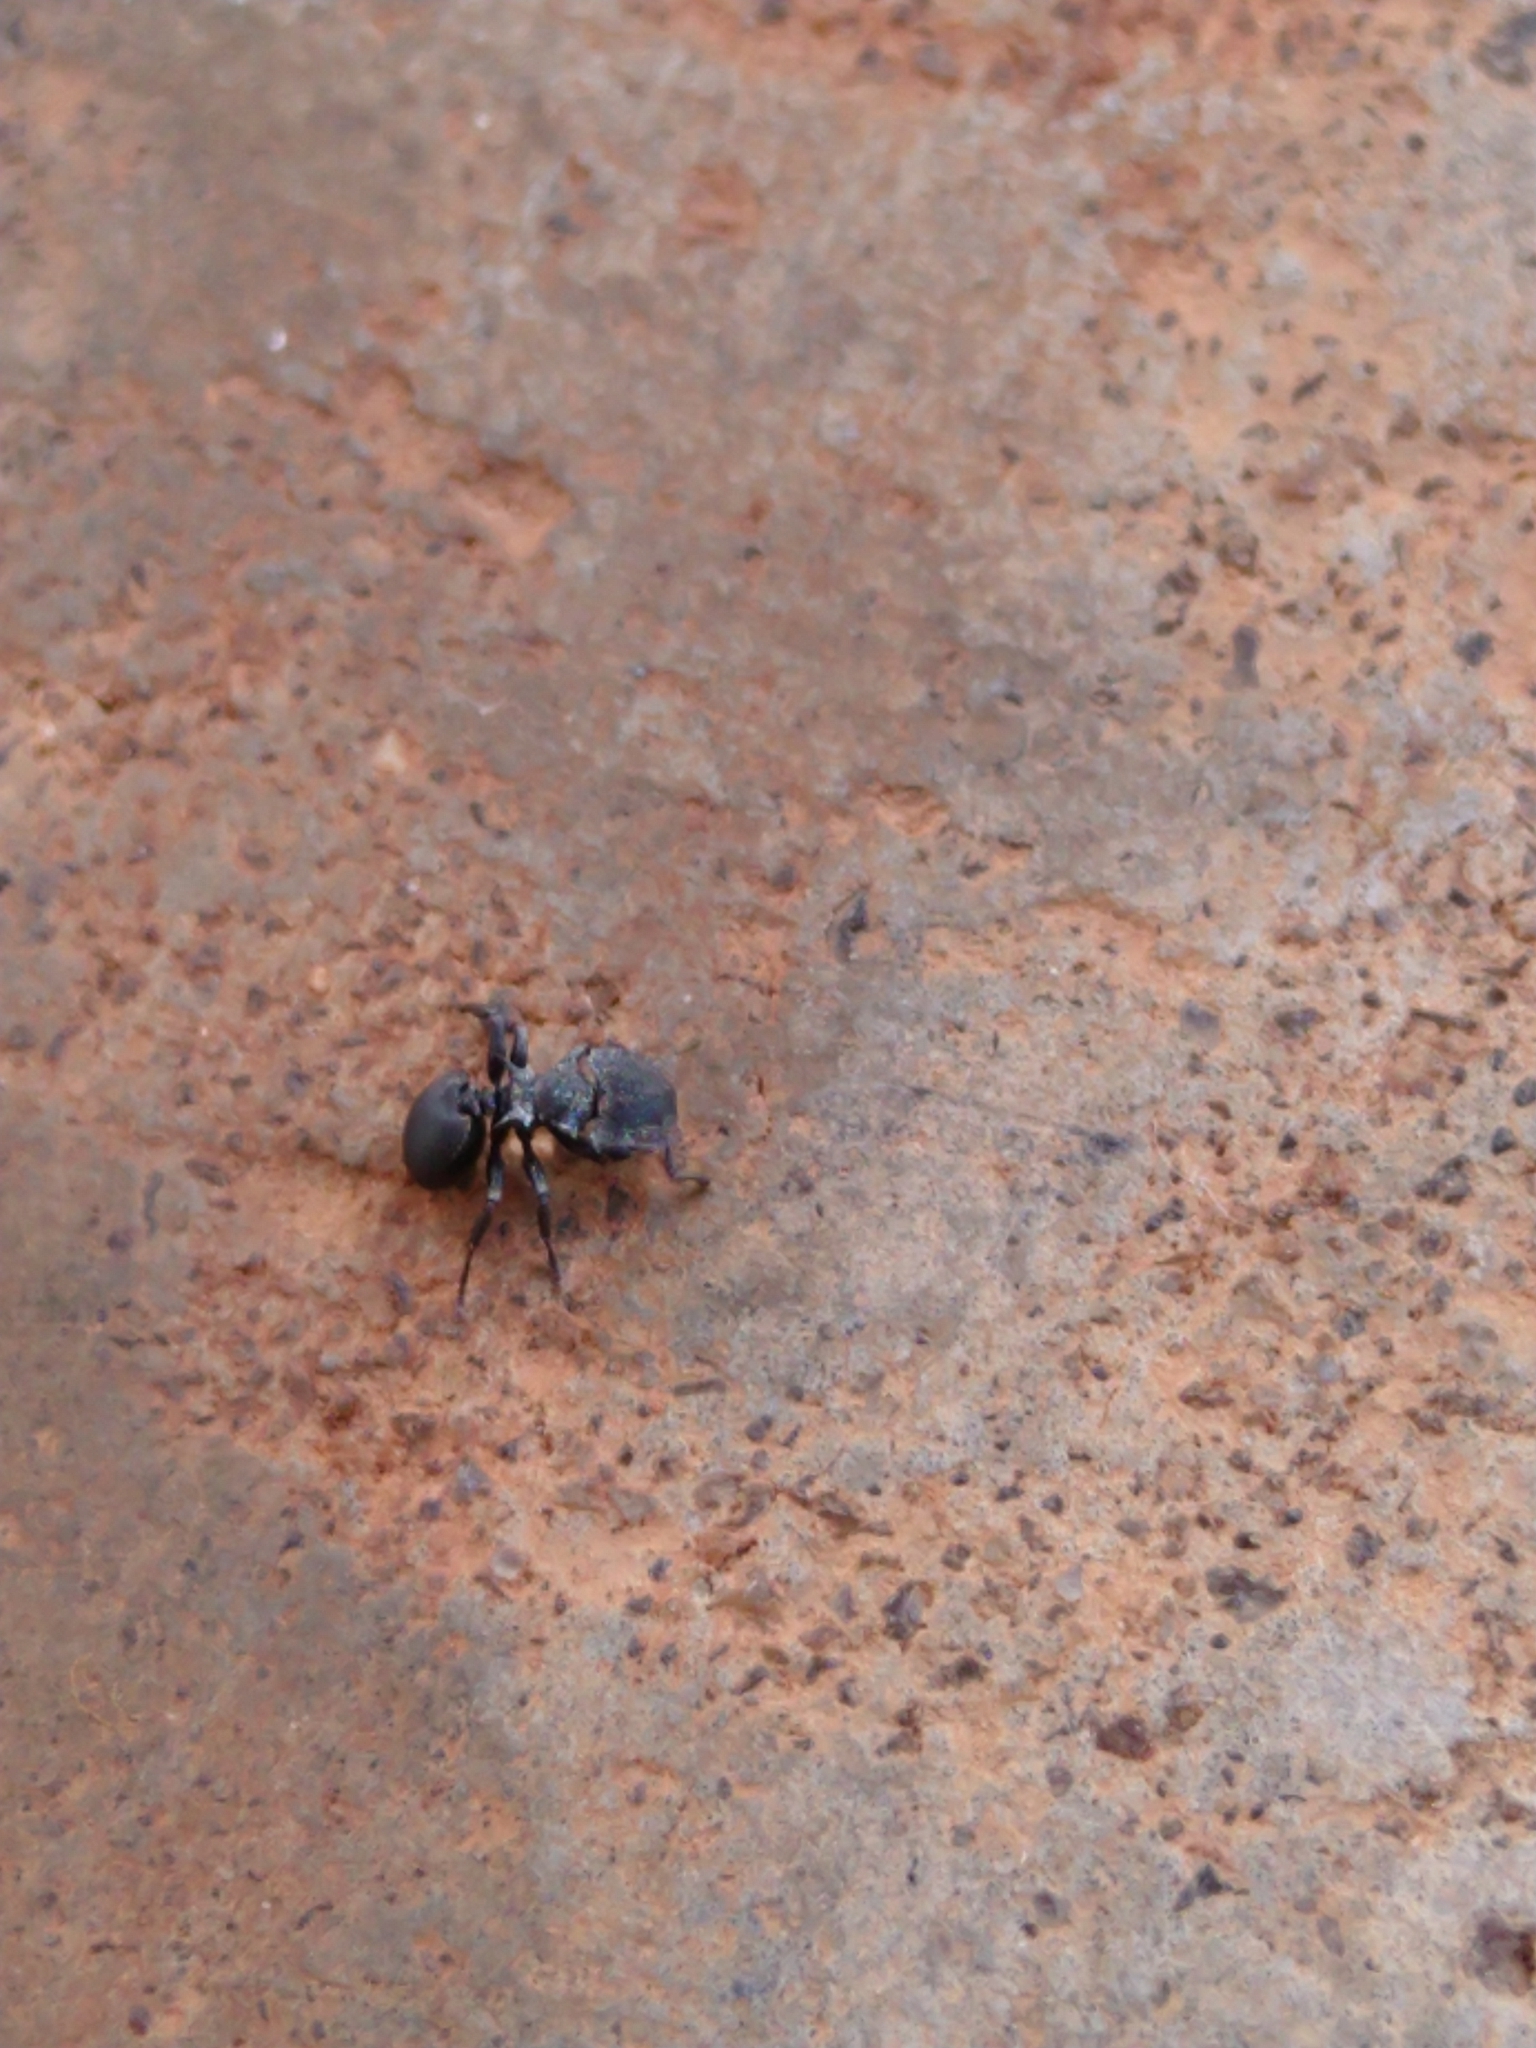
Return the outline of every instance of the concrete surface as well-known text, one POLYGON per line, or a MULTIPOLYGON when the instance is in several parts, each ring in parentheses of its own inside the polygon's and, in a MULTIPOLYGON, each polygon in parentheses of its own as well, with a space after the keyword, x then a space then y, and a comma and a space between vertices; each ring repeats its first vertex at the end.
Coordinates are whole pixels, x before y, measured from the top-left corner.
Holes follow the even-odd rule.
POLYGON ((1483 5, 1261 5, 408 0, 11 0, 0 12, 0 1285, 7 1316, 0 1469, 0 2037, 9 2048, 128 2042, 830 2048, 1517 2048, 1536 2039, 1536 1232, 1536 665, 1532 665, 1536 394, 1536 33, 1483 5), (552 1297, 520 1190, 455 1321, 452 1289, 474 1199, 412 1191, 397 1164, 403 1106, 477 1035, 450 1003, 512 989, 543 1061, 603 1033, 667 1060, 708 1195, 682 1196, 652 1167, 554 1169, 570 1302, 552 1297))

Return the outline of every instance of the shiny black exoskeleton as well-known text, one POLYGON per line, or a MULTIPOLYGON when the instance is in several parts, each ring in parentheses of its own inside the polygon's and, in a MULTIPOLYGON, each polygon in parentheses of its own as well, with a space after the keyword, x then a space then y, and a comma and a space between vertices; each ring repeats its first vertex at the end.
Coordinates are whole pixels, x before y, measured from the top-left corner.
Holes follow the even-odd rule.
POLYGON ((554 1285, 559 1289, 562 1276, 552 1240, 549 1184, 531 1143, 536 1130, 547 1129, 569 1152, 594 1161, 616 1161, 647 1153, 659 1154, 669 1178, 704 1189, 709 1178, 682 1169, 675 1090, 663 1072, 647 1058, 619 1045, 579 1046, 541 1076, 530 1071, 527 1026, 509 1005, 501 1002, 460 1006, 483 1022, 487 1036, 487 1085, 478 1085, 461 1069, 438 1077, 416 1098, 406 1118, 402 1146, 405 1167, 419 1185, 434 1190, 462 1183, 477 1164, 489 1138, 485 1204, 469 1237, 457 1297, 462 1306, 474 1253, 489 1229, 504 1189, 503 1147, 511 1135, 520 1143, 523 1169, 535 1196, 540 1231, 554 1285))

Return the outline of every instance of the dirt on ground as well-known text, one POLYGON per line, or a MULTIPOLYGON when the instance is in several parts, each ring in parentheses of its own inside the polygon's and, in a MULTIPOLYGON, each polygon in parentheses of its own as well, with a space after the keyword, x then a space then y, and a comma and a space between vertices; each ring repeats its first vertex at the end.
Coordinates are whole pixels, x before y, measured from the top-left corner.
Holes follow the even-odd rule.
POLYGON ((0 9, 0 1383, 0 2043, 705 2048, 1520 2048, 1536 2037, 1536 383, 1536 14, 1414 0, 1359 6, 1012 0, 436 0, 8 0, 0 9), (399 1160, 404 1110, 434 1074, 484 1058, 472 1000, 514 999, 543 1069, 579 1043, 627 1043, 675 1076, 696 1194, 659 1169, 547 1156, 566 1293, 553 1289, 519 1173, 455 1308, 476 1193, 415 1189, 399 1160))

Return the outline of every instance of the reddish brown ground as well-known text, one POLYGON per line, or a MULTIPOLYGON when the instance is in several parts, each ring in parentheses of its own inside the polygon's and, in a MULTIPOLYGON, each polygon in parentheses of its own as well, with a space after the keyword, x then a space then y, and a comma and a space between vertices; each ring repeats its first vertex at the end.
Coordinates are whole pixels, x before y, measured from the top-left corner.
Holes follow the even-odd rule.
POLYGON ((1536 2023, 1532 1356, 1536 694, 1532 620, 1535 49, 1484 9, 912 6, 99 5, 0 19, 0 1199, 13 1359, 4 1382, 1 2040, 42 2041, 895 2044, 1517 2044, 1536 2023), (552 1296, 520 1188, 453 1314, 470 1199, 414 1191, 397 1162, 404 1105, 478 1039, 454 1003, 514 990, 544 1062, 585 1036, 632 1042, 676 1071, 702 1199, 648 1168, 552 1163, 569 1300, 552 1296))

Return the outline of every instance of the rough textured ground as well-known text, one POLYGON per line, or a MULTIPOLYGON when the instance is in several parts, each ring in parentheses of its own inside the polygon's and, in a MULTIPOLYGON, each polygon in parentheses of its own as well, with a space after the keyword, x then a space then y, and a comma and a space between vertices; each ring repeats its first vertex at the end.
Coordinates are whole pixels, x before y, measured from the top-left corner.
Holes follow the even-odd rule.
POLYGON ((1536 16, 1404 0, 1363 7, 538 0, 250 0, 0 7, 0 1281, 10 1329, 0 1393, 0 2040, 97 2043, 906 2048, 1515 2048, 1536 2038, 1536 1032, 1536 16), (473 1199, 413 1192, 397 1165, 403 1106, 477 1037, 451 1003, 512 989, 543 1060, 607 1034, 673 1066, 703 1199, 646 1168, 554 1168, 569 1302, 553 1298, 520 1191, 456 1321, 452 1289, 473 1199))

